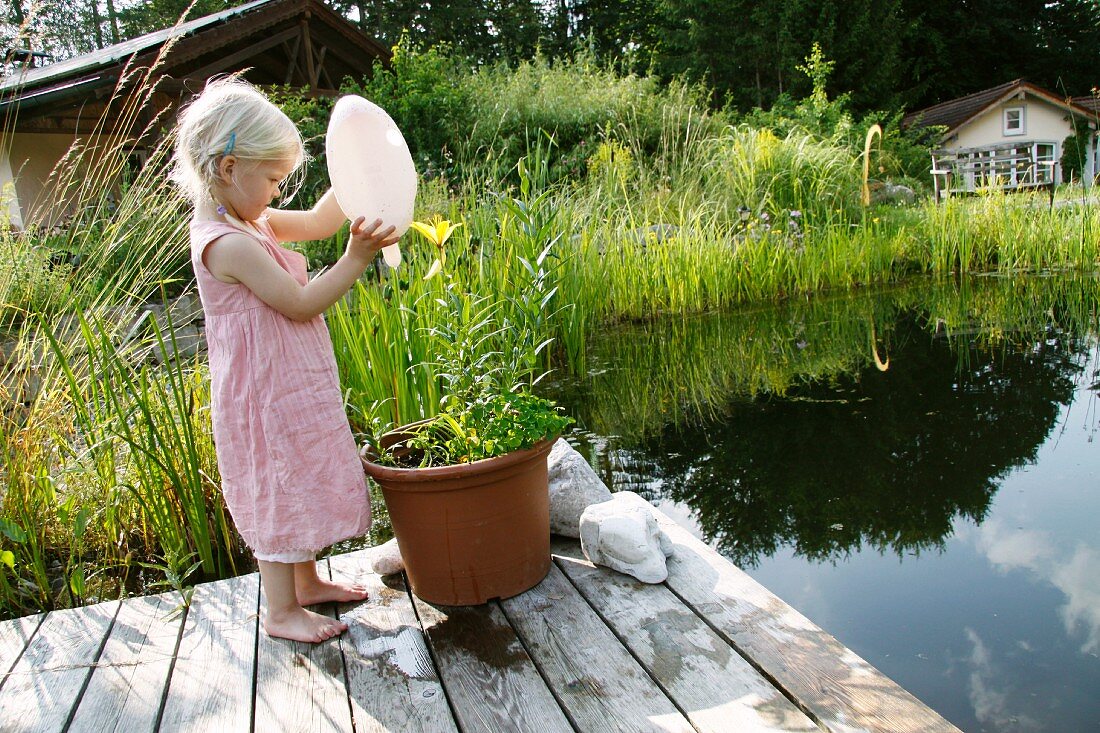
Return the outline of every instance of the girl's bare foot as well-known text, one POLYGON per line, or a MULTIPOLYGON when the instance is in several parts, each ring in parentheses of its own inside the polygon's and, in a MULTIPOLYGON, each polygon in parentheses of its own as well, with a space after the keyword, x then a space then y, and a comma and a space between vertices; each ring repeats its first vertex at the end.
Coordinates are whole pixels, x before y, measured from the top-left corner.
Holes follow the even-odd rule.
POLYGON ((347 624, 302 608, 298 608, 274 615, 269 610, 264 623, 264 628, 269 636, 310 643, 318 643, 337 636, 347 630, 347 624))
POLYGON ((306 580, 299 578, 296 588, 297 601, 303 606, 332 602, 355 602, 365 600, 369 595, 364 585, 339 583, 317 578, 306 580))

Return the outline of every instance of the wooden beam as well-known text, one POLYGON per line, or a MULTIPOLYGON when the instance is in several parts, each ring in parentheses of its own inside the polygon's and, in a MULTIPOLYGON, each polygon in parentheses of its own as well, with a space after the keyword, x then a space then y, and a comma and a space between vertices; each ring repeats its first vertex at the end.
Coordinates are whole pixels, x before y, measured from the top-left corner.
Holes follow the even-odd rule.
POLYGON ((304 46, 303 50, 305 55, 307 76, 311 91, 315 91, 317 85, 311 37, 309 27, 309 15, 308 11, 300 22, 301 34, 304 46))
POLYGON ((245 59, 258 54, 294 37, 300 32, 296 29, 291 28, 252 44, 236 52, 188 73, 188 76, 205 78, 215 72, 227 70, 227 68, 245 59))
POLYGON ((319 78, 324 69, 324 60, 327 50, 327 46, 322 46, 319 50, 317 59, 315 65, 315 74, 311 82, 311 86, 316 89, 319 85, 319 78))
MULTIPOLYGON (((301 34, 299 30, 294 37, 294 42, 292 47, 288 51, 288 55, 289 65, 287 69, 286 79, 284 83, 289 86, 291 84, 298 61, 299 48, 301 43, 301 34)), ((288 49, 287 43, 283 43, 284 50, 288 49)))

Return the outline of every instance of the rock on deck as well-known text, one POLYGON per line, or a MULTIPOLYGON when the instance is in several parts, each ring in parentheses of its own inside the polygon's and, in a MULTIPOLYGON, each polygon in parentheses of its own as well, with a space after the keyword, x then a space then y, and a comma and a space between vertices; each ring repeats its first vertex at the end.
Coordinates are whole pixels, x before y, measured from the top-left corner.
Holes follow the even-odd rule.
POLYGON ((574 541, 555 540, 552 571, 539 586, 517 597, 470 608, 434 607, 409 595, 399 579, 384 585, 360 552, 331 557, 326 563, 332 576, 366 583, 372 596, 365 602, 327 609, 351 625, 343 636, 315 646, 268 638, 258 627, 261 588, 256 574, 197 586, 188 609, 178 609, 179 594, 164 594, 27 617, 0 623, 0 730, 13 732, 84 731, 256 731, 533 732, 582 731, 953 731, 957 729, 671 520, 659 518, 675 544, 668 582, 651 586, 586 562, 574 541))

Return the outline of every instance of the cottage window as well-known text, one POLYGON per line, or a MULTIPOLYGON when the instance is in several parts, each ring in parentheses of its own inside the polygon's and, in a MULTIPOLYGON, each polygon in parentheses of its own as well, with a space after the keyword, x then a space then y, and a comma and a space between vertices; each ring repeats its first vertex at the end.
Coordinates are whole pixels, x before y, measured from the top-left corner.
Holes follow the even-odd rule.
POLYGON ((1003 110, 1003 132, 1004 136, 1021 135, 1025 134, 1024 115, 1024 107, 1010 107, 1003 110))

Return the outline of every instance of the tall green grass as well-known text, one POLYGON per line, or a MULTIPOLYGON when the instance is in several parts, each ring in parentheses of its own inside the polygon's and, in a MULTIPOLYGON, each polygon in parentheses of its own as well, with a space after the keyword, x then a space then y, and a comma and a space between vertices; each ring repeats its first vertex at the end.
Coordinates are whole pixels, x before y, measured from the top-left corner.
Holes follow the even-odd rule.
POLYGON ((0 232, 0 338, 12 352, 1 366, 4 403, 0 444, 5 460, 0 482, 0 608, 3 616, 114 597, 157 583, 181 585, 193 571, 214 578, 237 571, 240 545, 226 518, 211 441, 204 365, 181 358, 173 335, 150 324, 127 333, 142 303, 179 288, 189 278, 186 207, 165 176, 172 140, 161 135, 144 168, 136 173, 129 168, 129 154, 137 140, 158 139, 157 132, 171 121, 142 116, 152 102, 156 63, 150 68, 128 67, 94 132, 77 140, 49 177, 48 196, 56 203, 46 217, 0 232), (70 212, 60 226, 52 216, 58 209, 70 212), (149 361, 152 350, 160 352, 160 360, 149 361))
POLYGON ((732 403, 783 396, 801 385, 874 369, 889 369, 890 354, 898 341, 893 329, 901 314, 914 315, 930 337, 946 338, 960 358, 959 369, 967 369, 966 357, 976 345, 986 351, 1032 349, 1054 330, 1095 339, 1100 333, 1100 278, 1065 275, 1057 277, 983 278, 960 282, 923 280, 875 292, 838 294, 764 305, 748 305, 727 311, 629 324, 592 338, 590 374, 582 381, 585 396, 577 417, 594 434, 622 436, 624 442, 641 441, 675 426, 718 418, 732 403))

